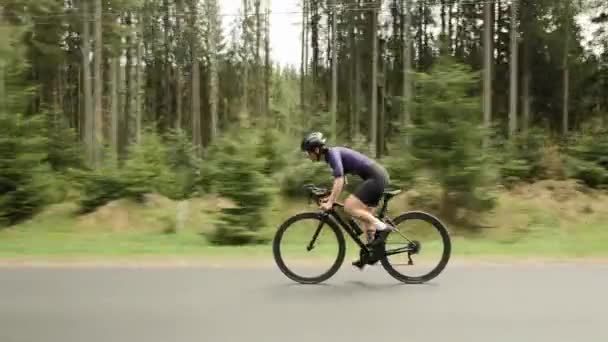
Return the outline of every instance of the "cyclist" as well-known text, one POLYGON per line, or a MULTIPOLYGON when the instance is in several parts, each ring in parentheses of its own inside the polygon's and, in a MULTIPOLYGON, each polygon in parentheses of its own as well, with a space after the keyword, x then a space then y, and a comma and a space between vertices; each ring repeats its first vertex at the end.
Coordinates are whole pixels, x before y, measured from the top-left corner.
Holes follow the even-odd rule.
MULTIPOLYGON (((372 211, 379 203, 390 180, 388 173, 380 164, 359 152, 349 148, 337 146, 329 148, 326 144, 326 139, 321 132, 312 132, 305 136, 301 143, 301 150, 308 154, 308 158, 314 162, 324 161, 331 167, 334 180, 331 193, 320 206, 325 211, 332 209, 334 203, 341 193, 346 182, 346 174, 356 174, 363 179, 363 183, 358 186, 353 193, 348 196, 344 203, 344 208, 347 213, 363 222, 368 244, 374 252, 379 250, 392 228, 374 216, 372 211)), ((365 266, 366 261, 360 259, 351 263, 360 269, 365 266)), ((373 257, 372 263, 376 263, 378 258, 373 257)))

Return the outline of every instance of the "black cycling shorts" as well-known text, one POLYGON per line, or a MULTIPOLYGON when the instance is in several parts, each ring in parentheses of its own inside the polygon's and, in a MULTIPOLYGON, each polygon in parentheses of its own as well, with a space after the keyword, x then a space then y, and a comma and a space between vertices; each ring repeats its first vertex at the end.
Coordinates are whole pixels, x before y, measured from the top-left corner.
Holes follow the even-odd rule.
POLYGON ((364 180, 355 190, 352 194, 369 207, 374 207, 378 206, 384 192, 390 181, 388 174, 385 169, 379 166, 376 166, 371 174, 364 178, 364 180))

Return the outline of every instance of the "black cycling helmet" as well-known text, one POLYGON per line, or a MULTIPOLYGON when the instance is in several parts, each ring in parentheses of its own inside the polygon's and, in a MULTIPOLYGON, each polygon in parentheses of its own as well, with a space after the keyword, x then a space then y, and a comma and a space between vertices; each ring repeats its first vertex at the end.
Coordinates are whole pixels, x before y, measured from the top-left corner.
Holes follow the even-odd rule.
POLYGON ((307 135, 302 141, 301 146, 301 150, 304 151, 311 151, 315 148, 320 147, 324 147, 326 142, 326 139, 321 132, 312 132, 307 135))

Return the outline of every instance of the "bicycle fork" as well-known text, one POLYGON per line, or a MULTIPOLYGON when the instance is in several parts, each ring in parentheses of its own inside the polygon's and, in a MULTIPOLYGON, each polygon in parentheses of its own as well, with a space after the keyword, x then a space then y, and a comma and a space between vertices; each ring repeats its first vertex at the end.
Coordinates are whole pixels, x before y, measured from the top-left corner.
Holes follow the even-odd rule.
POLYGON ((314 249, 314 245, 318 236, 319 235, 322 228, 325 223, 325 221, 323 220, 321 220, 308 246, 307 247, 307 251, 312 251, 310 250, 314 249))

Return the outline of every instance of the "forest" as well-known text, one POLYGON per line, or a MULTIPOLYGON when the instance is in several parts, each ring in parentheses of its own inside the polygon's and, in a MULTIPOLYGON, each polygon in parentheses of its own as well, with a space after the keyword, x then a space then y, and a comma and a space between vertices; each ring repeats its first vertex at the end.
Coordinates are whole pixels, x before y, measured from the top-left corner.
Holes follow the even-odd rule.
POLYGON ((408 190, 410 206, 435 212, 445 221, 468 230, 480 227, 478 216, 496 208, 497 193, 546 180, 574 180, 584 191, 604 191, 608 177, 608 2, 595 0, 302 0, 293 10, 299 19, 300 65, 284 65, 272 58, 272 10, 268 0, 242 0, 238 12, 221 14, 221 0, 3 0, 0 7, 0 226, 7 230, 31 219, 54 203, 77 202, 77 215, 84 215, 120 198, 141 201, 148 194, 158 194, 178 202, 215 194, 236 204, 218 211, 209 241, 226 244, 245 244, 263 240, 258 233, 269 224, 267 212, 278 201, 304 200, 303 183, 332 184, 327 165, 309 163, 298 147, 304 133, 317 129, 329 136, 330 144, 350 146, 375 158, 388 168, 394 186, 408 190))

